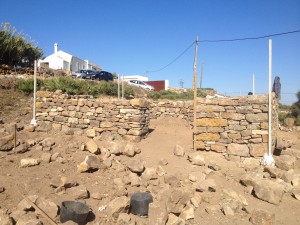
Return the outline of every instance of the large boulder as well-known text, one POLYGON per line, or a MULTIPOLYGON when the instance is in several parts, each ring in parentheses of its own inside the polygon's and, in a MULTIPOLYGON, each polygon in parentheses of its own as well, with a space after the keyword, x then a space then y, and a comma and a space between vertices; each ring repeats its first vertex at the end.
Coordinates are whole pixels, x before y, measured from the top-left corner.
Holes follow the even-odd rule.
POLYGON ((259 197, 258 198, 273 204, 278 204, 281 202, 284 192, 284 187, 283 185, 270 180, 260 180, 256 182, 254 186, 254 190, 255 196, 259 197))

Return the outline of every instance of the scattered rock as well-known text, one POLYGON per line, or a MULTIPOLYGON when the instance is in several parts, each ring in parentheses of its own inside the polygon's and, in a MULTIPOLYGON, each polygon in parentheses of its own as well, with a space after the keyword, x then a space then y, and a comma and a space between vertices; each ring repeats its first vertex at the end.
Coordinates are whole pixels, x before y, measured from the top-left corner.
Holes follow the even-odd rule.
POLYGON ((75 187, 70 188, 71 195, 72 195, 75 200, 81 199, 85 199, 89 197, 89 194, 85 186, 80 185, 75 187))
POLYGON ((2 186, 0 186, 0 193, 4 192, 5 190, 6 189, 2 186))
MULTIPOLYGON (((21 211, 28 211, 33 209, 33 208, 30 202, 29 202, 25 199, 24 199, 20 201, 17 206, 17 209, 21 211)), ((27 197, 31 202, 36 203, 36 202, 38 198, 38 196, 34 195, 29 196, 27 197)))
POLYGON ((199 171, 194 171, 196 172, 191 172, 189 175, 189 180, 193 182, 197 182, 197 181, 201 182, 205 180, 206 178, 206 174, 203 173, 199 171))
POLYGON ((296 174, 292 176, 292 178, 291 182, 294 187, 300 186, 300 174, 296 174))
POLYGON ((192 205, 197 208, 199 207, 202 201, 202 198, 200 193, 199 192, 195 192, 192 197, 190 201, 191 201, 192 205))
POLYGON ((127 156, 132 157, 136 154, 139 154, 141 151, 134 143, 128 142, 125 146, 122 153, 127 156))
POLYGON ((100 152, 98 147, 96 143, 95 144, 94 140, 90 139, 92 140, 89 140, 86 144, 86 149, 90 152, 94 154, 99 154, 99 152, 100 152))
POLYGON ((41 158, 40 156, 41 161, 48 163, 50 163, 51 159, 51 153, 47 152, 43 153, 42 152, 41 158))
POLYGON ((282 170, 276 167, 272 166, 266 166, 264 169, 264 171, 269 173, 272 178, 282 178, 284 174, 285 171, 282 170))
POLYGON ((117 220, 118 225, 126 224, 130 225, 130 223, 129 223, 131 219, 129 215, 126 213, 120 213, 117 220))
POLYGON ((260 180, 256 182, 254 186, 254 190, 255 196, 259 197, 258 198, 273 204, 278 204, 281 202, 284 192, 284 186, 280 184, 270 180, 260 180))
POLYGON ((226 195, 242 204, 243 206, 247 206, 248 204, 247 200, 246 199, 243 195, 238 194, 234 191, 229 189, 223 189, 223 191, 226 195))
MULTIPOLYGON (((44 211, 47 215, 53 219, 57 216, 58 211, 58 207, 55 203, 48 200, 39 198, 37 202, 37 206, 44 211)), ((38 211, 37 213, 39 214, 38 211)))
POLYGON ((220 209, 220 205, 208 205, 207 207, 206 205, 205 211, 209 214, 215 214, 219 212, 220 212, 221 208, 220 209))
POLYGON ((0 211, 0 224, 3 225, 14 225, 14 221, 13 220, 9 215, 5 214, 4 213, 0 211))
POLYGON ((214 192, 216 191, 217 185, 214 179, 205 179, 207 180, 195 182, 193 185, 197 191, 203 192, 206 191, 214 192))
POLYGON ((114 199, 110 202, 109 201, 108 207, 108 211, 111 216, 115 219, 117 219, 118 218, 120 213, 127 213, 129 210, 130 203, 130 199, 129 198, 125 196, 121 196, 114 199))
POLYGON ((161 158, 163 159, 160 159, 158 164, 164 166, 168 164, 168 162, 165 158, 161 158))
POLYGON ((254 187, 257 181, 263 179, 263 174, 261 173, 256 172, 252 171, 251 171, 249 172, 248 172, 242 175, 242 178, 241 176, 240 182, 247 187, 250 186, 254 187))
POLYGON ((145 162, 139 159, 133 159, 129 161, 127 167, 128 165, 129 170, 135 173, 141 173, 144 171, 145 167, 144 164, 145 166, 145 162))
POLYGON ((81 173, 84 172, 91 171, 89 170, 99 169, 100 167, 100 159, 96 156, 92 156, 88 155, 90 156, 86 156, 84 161, 79 165, 77 167, 77 171, 81 173))
POLYGON ((30 158, 24 158, 26 159, 21 159, 21 166, 22 168, 27 167, 29 167, 39 165, 40 161, 38 159, 30 158))
POLYGON ((293 169, 294 169, 294 165, 296 161, 296 157, 291 156, 287 155, 283 155, 279 157, 277 157, 275 163, 276 161, 276 166, 280 169, 288 171, 288 170, 293 169))
POLYGON ((43 225, 43 224, 37 217, 34 213, 28 213, 30 214, 26 214, 20 217, 17 222, 16 225, 43 225))
POLYGON ((182 211, 179 216, 181 218, 186 221, 194 218, 194 208, 190 206, 186 206, 182 211))
POLYGON ((188 159, 189 157, 189 161, 194 165, 203 166, 205 165, 205 160, 201 153, 199 152, 195 152, 190 154, 189 153, 188 159))
POLYGON ((294 188, 292 192, 292 195, 298 200, 300 200, 300 187, 296 187, 298 188, 294 188))
POLYGON ((161 197, 162 199, 166 199, 166 203, 167 211, 176 214, 180 214, 183 210, 187 204, 190 200, 192 196, 190 191, 179 188, 174 188, 170 189, 169 189, 163 192, 161 197))
POLYGON ((27 143, 23 143, 19 145, 15 148, 15 152, 18 153, 23 153, 27 151, 28 151, 29 147, 27 143))
POLYGON ((170 174, 168 174, 164 176, 164 181, 165 183, 170 185, 170 187, 180 187, 180 180, 177 178, 178 177, 170 174))
POLYGON ((252 213, 251 212, 250 222, 254 225, 271 225, 275 224, 275 214, 267 212, 267 211, 262 210, 258 209, 254 209, 252 213))
POLYGON ((8 135, 2 136, 1 134, 0 141, 0 151, 9 151, 14 148, 14 136, 12 135, 8 135))
POLYGON ((168 218, 168 212, 165 204, 161 202, 155 201, 149 204, 149 211, 148 215, 149 221, 149 225, 155 225, 162 224, 166 224, 166 222, 168 218))
POLYGON ((175 156, 183 157, 185 154, 185 150, 182 146, 178 145, 176 145, 173 152, 175 156))
POLYGON ((95 129, 87 129, 86 133, 87 137, 92 138, 94 138, 96 136, 96 132, 95 129))
POLYGON ((156 168, 153 167, 149 167, 145 169, 141 177, 143 179, 148 181, 149 180, 157 179, 158 177, 157 173, 156 172, 156 168))
POLYGON ((166 225, 185 225, 185 220, 179 217, 178 217, 175 215, 171 213, 168 215, 168 219, 166 225))
POLYGON ((166 173, 163 167, 159 165, 156 167, 156 171, 157 175, 161 177, 162 176, 166 174, 166 173))

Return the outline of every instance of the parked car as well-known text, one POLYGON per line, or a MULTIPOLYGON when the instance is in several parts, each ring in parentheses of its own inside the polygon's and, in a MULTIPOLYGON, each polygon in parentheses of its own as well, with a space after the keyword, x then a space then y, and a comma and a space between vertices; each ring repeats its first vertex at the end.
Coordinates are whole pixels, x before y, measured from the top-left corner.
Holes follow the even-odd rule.
POLYGON ((149 85, 146 83, 142 81, 138 80, 129 80, 127 81, 129 85, 131 85, 141 87, 145 89, 147 89, 152 91, 156 90, 155 89, 153 86, 149 85))
POLYGON ((96 72, 92 70, 80 70, 78 73, 72 74, 72 78, 77 78, 88 79, 92 79, 92 76, 96 75, 96 72))
POLYGON ((112 74, 110 72, 104 71, 96 71, 94 76, 93 74, 91 78, 91 79, 96 80, 102 80, 109 81, 113 81, 113 79, 114 79, 112 74))

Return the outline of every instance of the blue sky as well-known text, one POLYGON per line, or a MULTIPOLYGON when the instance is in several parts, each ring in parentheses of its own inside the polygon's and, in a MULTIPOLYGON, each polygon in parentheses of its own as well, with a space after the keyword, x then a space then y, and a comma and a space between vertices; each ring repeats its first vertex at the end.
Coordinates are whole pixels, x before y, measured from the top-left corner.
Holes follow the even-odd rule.
MULTIPOLYGON (((270 34, 296 30, 300 30, 300 0, 212 0, 208 1, 192 0, 117 0, 113 1, 101 0, 90 0, 80 1, 72 0, 32 1, 0 0, 0 22, 9 22, 20 31, 30 35, 44 51, 45 56, 53 53, 53 44, 57 42, 60 49, 81 58, 90 60, 102 66, 105 70, 126 75, 144 75, 146 71, 157 70, 168 64, 184 51, 198 36, 199 40, 208 39, 229 39, 260 36, 270 34)), ((201 86, 215 89, 220 93, 230 95, 245 95, 252 90, 252 73, 256 78, 256 93, 266 93, 268 89, 268 39, 261 39, 249 41, 212 43, 199 43, 198 62, 198 74, 200 75, 201 63, 204 63, 203 81, 201 86)), ((275 76, 281 77, 282 91, 282 104, 290 104, 296 101, 296 92, 300 90, 300 33, 290 35, 273 37, 273 80, 275 76)), ((179 80, 183 79, 185 88, 192 87, 193 77, 193 61, 195 50, 194 45, 175 62, 165 69, 158 72, 148 73, 150 80, 169 80, 172 87, 179 87, 179 80)))

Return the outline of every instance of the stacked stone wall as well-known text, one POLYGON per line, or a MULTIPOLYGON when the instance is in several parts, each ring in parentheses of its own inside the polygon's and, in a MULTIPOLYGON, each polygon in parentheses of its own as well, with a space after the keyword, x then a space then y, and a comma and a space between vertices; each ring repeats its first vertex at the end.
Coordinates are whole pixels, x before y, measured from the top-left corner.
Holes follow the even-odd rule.
POLYGON ((125 100, 120 100, 113 98, 95 99, 90 96, 69 96, 60 92, 52 93, 44 91, 39 91, 37 94, 37 112, 36 116, 38 121, 42 121, 47 123, 54 129, 60 130, 67 128, 78 128, 94 134, 93 136, 97 136, 106 131, 120 134, 124 138, 135 141, 139 141, 143 135, 147 134, 149 129, 149 102, 141 99, 125 100))
MULTIPOLYGON (((164 116, 168 116, 175 117, 187 120, 190 124, 192 130, 194 124, 193 101, 149 101, 141 99, 125 100, 119 100, 114 98, 104 99, 95 99, 88 96, 69 96, 59 92, 53 93, 41 91, 37 93, 37 119, 50 124, 53 129, 76 128, 87 131, 93 130, 96 136, 106 131, 117 133, 127 139, 138 141, 149 132, 149 120, 164 116)), ((213 151, 230 155, 245 157, 261 157, 268 149, 268 95, 261 95, 259 96, 251 96, 232 98, 212 98, 214 99, 200 98, 197 99, 196 126, 194 135, 195 145, 197 150, 213 151)), ((276 138, 276 133, 278 126, 278 101, 273 96, 272 113, 273 117, 272 130, 272 136, 276 138)), ((276 141, 272 140, 273 146, 276 141)))
MULTIPOLYGON (((262 157, 268 150, 268 95, 260 95, 258 96, 251 96, 231 98, 211 98, 213 99, 201 98, 197 99, 196 129, 195 136, 195 143, 196 149, 201 150, 211 151, 244 157, 262 157)), ((180 102, 162 101, 151 104, 151 115, 153 119, 162 116, 169 116, 182 118, 187 120, 193 129, 193 101, 180 102)), ((272 113, 272 143, 274 148, 276 134, 278 126, 278 101, 273 94, 272 113)))

